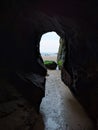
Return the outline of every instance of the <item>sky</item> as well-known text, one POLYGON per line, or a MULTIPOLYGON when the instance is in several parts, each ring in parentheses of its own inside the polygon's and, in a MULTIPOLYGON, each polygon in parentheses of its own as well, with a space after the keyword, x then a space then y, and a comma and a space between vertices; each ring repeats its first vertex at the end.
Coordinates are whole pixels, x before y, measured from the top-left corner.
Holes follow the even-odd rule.
POLYGON ((48 32, 50 33, 45 33, 42 37, 40 43, 40 52, 43 53, 57 53, 58 51, 59 45, 59 41, 60 37, 54 32, 48 32))

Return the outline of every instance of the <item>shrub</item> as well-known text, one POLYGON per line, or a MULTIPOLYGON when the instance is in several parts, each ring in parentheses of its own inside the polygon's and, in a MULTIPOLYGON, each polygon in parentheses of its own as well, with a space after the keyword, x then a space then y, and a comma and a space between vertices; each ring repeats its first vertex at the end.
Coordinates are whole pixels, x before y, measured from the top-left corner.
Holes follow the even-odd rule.
POLYGON ((44 64, 48 69, 55 70, 57 66, 57 63, 54 61, 50 61, 46 60, 45 62, 44 60, 44 64))
POLYGON ((45 60, 44 63, 45 65, 50 64, 52 64, 54 62, 52 61, 45 60))
POLYGON ((61 69, 63 64, 62 60, 59 60, 57 64, 58 64, 59 69, 61 69))

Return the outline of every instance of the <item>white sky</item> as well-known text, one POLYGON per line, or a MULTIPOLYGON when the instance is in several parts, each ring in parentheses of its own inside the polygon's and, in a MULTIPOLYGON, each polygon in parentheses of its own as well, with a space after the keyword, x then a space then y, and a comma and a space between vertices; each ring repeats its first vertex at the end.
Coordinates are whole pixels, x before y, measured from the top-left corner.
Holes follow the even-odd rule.
POLYGON ((40 52, 43 53, 57 53, 58 51, 59 45, 59 41, 60 37, 54 32, 51 32, 44 34, 41 39, 40 44, 40 52))

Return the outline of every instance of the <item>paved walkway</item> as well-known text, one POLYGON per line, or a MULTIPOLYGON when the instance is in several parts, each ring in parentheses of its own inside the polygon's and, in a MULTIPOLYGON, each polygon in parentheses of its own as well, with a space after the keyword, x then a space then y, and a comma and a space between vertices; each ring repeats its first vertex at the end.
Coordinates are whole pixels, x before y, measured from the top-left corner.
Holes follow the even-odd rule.
POLYGON ((41 113, 42 113, 45 124, 45 130, 94 130, 91 120, 90 120, 85 112, 82 107, 72 95, 67 87, 63 83, 60 79, 60 71, 58 70, 56 71, 49 71, 49 76, 47 78, 46 89, 46 93, 45 97, 42 102, 40 109, 41 113))

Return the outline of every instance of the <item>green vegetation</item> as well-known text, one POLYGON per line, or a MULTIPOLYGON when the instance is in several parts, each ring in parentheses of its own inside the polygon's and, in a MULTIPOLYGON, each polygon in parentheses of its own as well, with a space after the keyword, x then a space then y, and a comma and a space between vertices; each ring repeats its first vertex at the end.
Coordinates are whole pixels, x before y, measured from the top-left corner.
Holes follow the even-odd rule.
POLYGON ((48 69, 55 70, 57 66, 57 63, 54 61, 50 61, 46 60, 45 62, 44 60, 44 64, 48 69))
MULTIPOLYGON (((45 60, 44 63, 45 66, 48 67, 49 67, 49 66, 54 64, 54 61, 45 60)), ((61 69, 63 64, 62 60, 59 60, 57 64, 59 69, 61 69)))
POLYGON ((51 64, 55 61, 51 61, 45 60, 44 63, 45 65, 50 64, 51 64))
POLYGON ((61 69, 61 68, 63 64, 62 60, 59 60, 57 64, 58 64, 59 69, 61 69))

